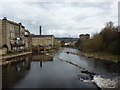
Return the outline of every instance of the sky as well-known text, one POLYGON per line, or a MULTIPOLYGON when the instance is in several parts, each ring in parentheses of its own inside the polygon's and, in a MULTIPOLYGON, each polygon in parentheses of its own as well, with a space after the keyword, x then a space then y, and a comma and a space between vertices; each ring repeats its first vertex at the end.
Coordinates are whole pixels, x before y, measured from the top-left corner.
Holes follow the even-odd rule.
POLYGON ((7 17, 7 19, 19 23, 21 22, 25 27, 27 29, 32 33, 35 34, 39 34, 39 26, 42 26, 42 34, 48 35, 51 34, 55 35, 55 37, 71 37, 78 38, 80 34, 90 34, 91 36, 96 33, 100 32, 103 27, 105 26, 106 22, 113 21, 115 26, 119 25, 118 24, 118 1, 112 0, 106 0, 99 2, 97 1, 99 0, 83 0, 85 1, 81 0, 74 1, 72 0, 68 1, 64 0, 60 1, 62 2, 53 0, 55 1, 50 0, 44 1, 39 1, 35 0, 34 2, 31 0, 26 2, 22 0, 19 2, 14 1, 16 0, 11 1, 7 0, 6 2, 4 1, 0 2, 0 6, 1 6, 0 10, 1 14, 0 15, 0 19, 3 19, 3 17, 7 17))

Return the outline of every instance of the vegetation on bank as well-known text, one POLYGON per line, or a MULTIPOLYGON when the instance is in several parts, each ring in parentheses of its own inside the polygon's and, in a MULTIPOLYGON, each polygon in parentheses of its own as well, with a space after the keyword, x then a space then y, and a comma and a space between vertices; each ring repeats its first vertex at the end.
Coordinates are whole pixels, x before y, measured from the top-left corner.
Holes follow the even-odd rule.
POLYGON ((102 60, 108 60, 116 62, 119 62, 120 60, 120 56, 119 55, 115 55, 110 53, 102 52, 85 52, 84 54, 88 57, 102 60))
POLYGON ((113 22, 109 21, 111 22, 107 22, 105 26, 101 31, 101 32, 94 34, 92 38, 88 40, 84 41, 79 40, 77 43, 78 50, 79 48, 82 52, 83 51, 89 55, 92 54, 95 58, 95 56, 102 57, 105 59, 108 58, 111 60, 114 59, 120 60, 119 58, 115 58, 120 56, 120 33, 119 29, 120 27, 118 26, 114 26, 113 22))

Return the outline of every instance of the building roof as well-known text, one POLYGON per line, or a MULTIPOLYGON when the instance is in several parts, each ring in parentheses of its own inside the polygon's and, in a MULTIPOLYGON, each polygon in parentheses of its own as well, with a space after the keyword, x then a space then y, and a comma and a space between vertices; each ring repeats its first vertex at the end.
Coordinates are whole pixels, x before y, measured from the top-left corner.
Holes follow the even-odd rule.
POLYGON ((13 21, 8 20, 6 19, 2 19, 2 22, 4 20, 11 24, 13 24, 19 26, 19 24, 13 21))
POLYGON ((51 37, 55 35, 53 35, 30 35, 33 37, 51 37))
POLYGON ((22 28, 26 28, 21 24, 23 23, 17 23, 13 21, 8 20, 5 16, 2 20, 4 20, 11 24, 18 25, 16 26, 21 26, 22 28))
POLYGON ((79 36, 90 36, 90 34, 82 34, 79 36))
POLYGON ((27 30, 24 31, 29 33, 31 33, 27 30))

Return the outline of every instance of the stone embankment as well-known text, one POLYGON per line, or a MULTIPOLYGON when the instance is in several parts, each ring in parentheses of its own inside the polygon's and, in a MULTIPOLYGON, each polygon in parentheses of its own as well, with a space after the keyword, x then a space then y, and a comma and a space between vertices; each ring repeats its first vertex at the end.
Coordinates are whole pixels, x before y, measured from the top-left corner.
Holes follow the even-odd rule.
POLYGON ((0 59, 0 66, 3 65, 9 64, 10 63, 17 62, 17 60, 4 61, 4 59, 12 58, 25 55, 33 53, 31 52, 25 52, 23 53, 16 54, 14 55, 10 55, 2 56, 0 59))

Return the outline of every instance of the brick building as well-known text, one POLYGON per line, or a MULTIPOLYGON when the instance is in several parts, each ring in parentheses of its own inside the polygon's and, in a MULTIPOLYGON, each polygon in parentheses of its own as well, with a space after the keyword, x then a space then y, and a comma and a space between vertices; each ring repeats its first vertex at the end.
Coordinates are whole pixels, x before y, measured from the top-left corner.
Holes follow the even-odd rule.
POLYGON ((32 39, 30 32, 27 30, 25 30, 25 48, 30 51, 31 51, 32 39))
POLYGON ((2 20, 0 20, 0 48, 2 48, 2 20))
POLYGON ((48 47, 53 46, 55 44, 55 40, 54 35, 42 35, 41 25, 40 28, 40 33, 39 34, 41 35, 31 35, 32 39, 32 46, 41 47, 39 46, 48 47))
POLYGON ((32 45, 35 46, 53 46, 55 41, 54 40, 54 36, 52 35, 32 35, 32 45))
POLYGON ((89 39, 90 39, 90 34, 81 34, 80 36, 79 34, 79 38, 81 41, 85 41, 89 39))
POLYGON ((25 28, 21 23, 17 23, 6 19, 6 17, 3 18, 5 19, 0 20, 0 40, 1 38, 0 43, 0 47, 3 47, 5 44, 7 46, 9 51, 13 50, 20 51, 25 49, 25 28))

